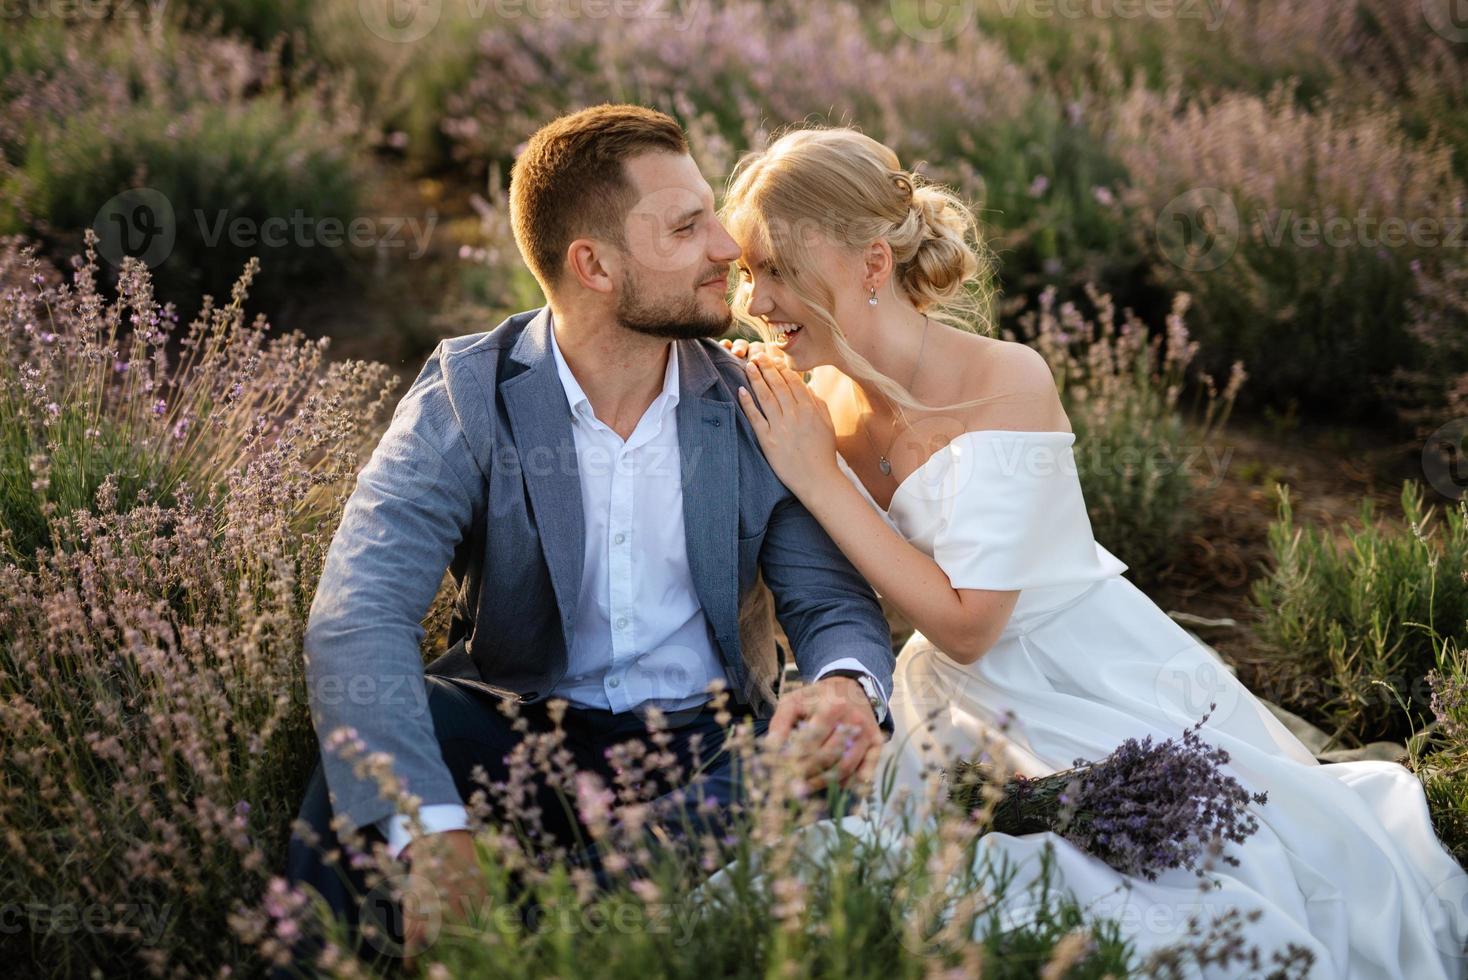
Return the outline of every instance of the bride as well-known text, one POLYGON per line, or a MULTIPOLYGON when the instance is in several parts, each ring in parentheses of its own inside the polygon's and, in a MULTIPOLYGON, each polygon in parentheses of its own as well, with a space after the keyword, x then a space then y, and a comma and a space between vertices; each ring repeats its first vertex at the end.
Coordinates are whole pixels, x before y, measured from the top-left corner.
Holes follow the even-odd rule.
MULTIPOLYGON (((933 770, 991 745, 1010 767, 1031 776, 1059 771, 1079 757, 1098 761, 1130 737, 1175 737, 1217 703, 1200 735, 1230 753, 1229 771, 1251 792, 1268 791, 1268 804, 1251 808, 1261 827, 1242 845, 1229 845, 1240 865, 1219 865, 1209 904, 1263 912, 1246 936, 1265 950, 1293 943, 1314 953, 1315 977, 1419 979, 1464 975, 1468 877, 1434 836, 1420 782, 1399 764, 1369 761, 1322 765, 1208 651, 1121 574, 1128 567, 1094 540, 1075 466, 1072 433, 1046 362, 1032 348, 966 331, 954 312, 983 280, 972 215, 956 197, 904 170, 892 150, 851 129, 796 130, 739 163, 726 196, 723 217, 742 249, 735 308, 767 341, 733 346, 749 363, 741 403, 772 466, 859 570, 918 629, 899 655, 890 705, 896 731, 879 760, 888 785, 909 793, 930 785, 933 770)), ((1140 950, 1177 940, 1188 911, 1198 911, 1196 876, 1179 868, 1151 881, 1125 877, 1051 833, 1016 837, 994 833, 982 842, 1022 864, 1053 844, 1053 872, 1080 901, 1121 920, 1140 950)))

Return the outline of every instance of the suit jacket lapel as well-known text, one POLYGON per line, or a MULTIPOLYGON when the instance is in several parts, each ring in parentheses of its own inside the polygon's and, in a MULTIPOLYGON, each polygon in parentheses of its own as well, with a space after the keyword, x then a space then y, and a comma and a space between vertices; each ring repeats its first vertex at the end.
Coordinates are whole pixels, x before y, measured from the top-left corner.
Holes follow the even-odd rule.
MULTIPOLYGON (((695 590, 718 640, 731 655, 738 635, 738 476, 737 439, 733 403, 706 395, 719 378, 706 350, 696 341, 679 341, 680 395, 676 411, 681 468, 686 545, 695 590)), ((500 384, 519 457, 568 642, 576 613, 584 564, 585 533, 580 480, 570 411, 551 349, 549 307, 543 308, 525 329, 511 352, 511 359, 527 369, 500 384)))
POLYGON ((526 327, 511 352, 511 359, 528 369, 500 385, 513 431, 514 441, 523 472, 568 644, 577 608, 584 561, 585 534, 582 496, 570 410, 550 345, 550 313, 547 305, 526 327))
POLYGON ((688 558, 695 590, 718 640, 731 656, 738 631, 738 560, 737 547, 739 490, 736 430, 732 402, 704 396, 719 377, 704 347, 696 341, 679 341, 680 396, 676 412, 682 473, 683 507, 688 558))

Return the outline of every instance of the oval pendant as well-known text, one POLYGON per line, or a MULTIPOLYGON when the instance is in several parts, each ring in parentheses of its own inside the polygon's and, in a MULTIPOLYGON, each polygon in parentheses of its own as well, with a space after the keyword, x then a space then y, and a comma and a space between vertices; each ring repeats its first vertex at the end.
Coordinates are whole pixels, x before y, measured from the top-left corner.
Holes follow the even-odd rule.
POLYGON ((891 465, 888 459, 884 456, 879 456, 879 470, 885 475, 891 475, 891 465))

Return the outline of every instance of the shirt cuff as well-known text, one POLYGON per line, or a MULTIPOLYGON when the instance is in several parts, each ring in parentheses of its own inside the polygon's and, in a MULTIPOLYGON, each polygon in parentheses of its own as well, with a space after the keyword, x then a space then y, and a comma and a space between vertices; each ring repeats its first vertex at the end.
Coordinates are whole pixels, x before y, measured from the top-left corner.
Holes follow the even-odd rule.
MULTIPOLYGON (((424 835, 468 828, 467 811, 463 805, 455 803, 420 806, 419 819, 424 835)), ((378 821, 374 824, 386 840, 390 855, 396 859, 412 840, 409 817, 404 814, 394 814, 378 821)))
POLYGON ((813 680, 818 681, 829 673, 838 670, 847 670, 860 673, 870 680, 871 686, 880 702, 880 706, 876 710, 876 717, 879 725, 885 722, 888 711, 888 695, 872 673, 861 664, 857 658, 847 657, 835 660, 821 668, 813 680))

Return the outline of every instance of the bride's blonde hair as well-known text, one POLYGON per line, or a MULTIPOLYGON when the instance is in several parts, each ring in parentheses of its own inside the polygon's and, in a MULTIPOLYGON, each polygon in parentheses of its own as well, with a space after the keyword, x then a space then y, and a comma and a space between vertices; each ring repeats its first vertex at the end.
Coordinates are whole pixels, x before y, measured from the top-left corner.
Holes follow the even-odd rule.
MULTIPOLYGON (((744 155, 731 175, 721 215, 732 235, 742 243, 755 242, 775 266, 788 287, 830 331, 833 341, 854 376, 871 383, 901 408, 935 409, 922 403, 851 348, 830 310, 835 297, 829 285, 813 277, 810 243, 813 232, 843 247, 862 249, 883 238, 891 248, 894 266, 892 282, 921 312, 960 329, 993 335, 994 280, 992 255, 981 239, 973 212, 954 192, 903 168, 894 150, 853 129, 815 127, 789 131, 764 150, 744 155)), ((768 341, 773 339, 763 321, 749 313, 751 290, 747 282, 740 282, 733 305, 736 316, 768 341)), ((991 401, 992 397, 942 408, 960 408, 991 401)))

